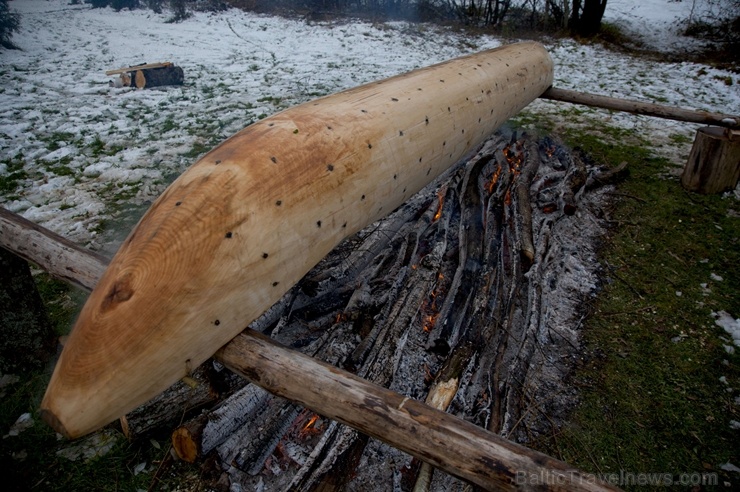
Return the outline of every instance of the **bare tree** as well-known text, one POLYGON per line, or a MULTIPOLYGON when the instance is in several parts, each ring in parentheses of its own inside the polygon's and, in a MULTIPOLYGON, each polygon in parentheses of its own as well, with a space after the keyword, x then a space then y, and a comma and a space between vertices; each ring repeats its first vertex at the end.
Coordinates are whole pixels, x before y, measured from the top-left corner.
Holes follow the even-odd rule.
POLYGON ((8 4, 8 0, 0 0, 0 46, 10 49, 15 49, 16 47, 10 40, 13 33, 17 31, 20 25, 20 15, 15 12, 11 12, 8 4))
POLYGON ((592 36, 599 32, 602 20, 607 3, 607 0, 573 0, 573 6, 569 23, 569 27, 573 33, 582 36, 592 36))

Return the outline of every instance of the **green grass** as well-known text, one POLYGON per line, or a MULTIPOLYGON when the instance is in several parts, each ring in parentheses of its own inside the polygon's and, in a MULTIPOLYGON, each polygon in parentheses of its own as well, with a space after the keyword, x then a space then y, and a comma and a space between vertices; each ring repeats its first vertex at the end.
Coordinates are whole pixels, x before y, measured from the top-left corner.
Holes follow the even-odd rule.
MULTIPOLYGON (((197 469, 180 463, 173 463, 169 456, 169 442, 165 435, 129 443, 114 425, 107 430, 115 445, 102 457, 73 461, 56 453, 82 441, 71 442, 59 438, 40 418, 38 409, 50 376, 50 368, 21 374, 21 380, 2 389, 4 393, 0 401, 0 428, 4 436, 21 414, 29 412, 34 420, 33 426, 17 435, 0 439, 0 463, 5 475, 3 490, 14 491, 126 491, 149 490, 152 485, 160 485, 153 490, 163 490, 166 483, 173 484, 183 481, 185 476, 197 469), (134 471, 145 462, 144 470, 138 474, 134 471)), ((55 280, 43 272, 34 277, 57 336, 68 334, 87 293, 55 280)))
POLYGON ((5 164, 6 168, 6 173, 0 175, 0 193, 10 195, 16 190, 20 182, 28 177, 28 173, 24 170, 25 164, 25 160, 23 154, 18 154, 17 156, 0 161, 0 163, 5 164))
POLYGON ((592 135, 574 131, 565 133, 568 143, 582 148, 597 161, 614 166, 626 160, 631 174, 619 187, 620 201, 612 212, 613 230, 602 251, 605 283, 584 330, 585 362, 575 373, 573 383, 580 390, 581 400, 567 425, 540 444, 544 450, 590 473, 670 473, 676 479, 683 473, 714 473, 720 482, 738 483, 718 466, 740 462, 740 435, 730 428, 730 420, 740 421, 739 408, 734 402, 740 390, 740 356, 728 354, 723 345, 731 345, 724 330, 714 324, 711 312, 723 310, 740 317, 740 222, 730 212, 739 208, 737 200, 684 192, 676 178, 666 176, 669 162, 653 157, 646 146, 607 143, 592 135), (711 273, 722 276, 722 281, 712 280, 711 273))

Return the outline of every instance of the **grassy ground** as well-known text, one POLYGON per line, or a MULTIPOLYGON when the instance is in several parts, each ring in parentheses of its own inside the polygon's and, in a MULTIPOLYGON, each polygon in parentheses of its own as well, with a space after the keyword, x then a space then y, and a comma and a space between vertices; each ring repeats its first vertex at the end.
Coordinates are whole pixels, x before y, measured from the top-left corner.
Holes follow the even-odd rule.
POLYGON ((541 449, 593 474, 633 473, 617 481, 627 489, 640 489, 640 473, 651 474, 661 484, 682 482, 692 485, 717 483, 719 488, 740 486, 740 477, 720 468, 725 463, 740 463, 740 431, 731 427, 731 421, 740 421, 740 355, 727 352, 732 343, 726 332, 715 324, 711 313, 724 310, 737 317, 740 313, 740 203, 734 198, 692 194, 681 188, 672 163, 652 156, 649 144, 636 135, 594 125, 594 132, 564 130, 564 139, 572 146, 582 147, 594 160, 611 166, 627 161, 630 175, 618 188, 617 203, 611 214, 613 228, 602 249, 603 287, 585 327, 583 361, 571 380, 582 394, 568 424, 540 443, 541 449))

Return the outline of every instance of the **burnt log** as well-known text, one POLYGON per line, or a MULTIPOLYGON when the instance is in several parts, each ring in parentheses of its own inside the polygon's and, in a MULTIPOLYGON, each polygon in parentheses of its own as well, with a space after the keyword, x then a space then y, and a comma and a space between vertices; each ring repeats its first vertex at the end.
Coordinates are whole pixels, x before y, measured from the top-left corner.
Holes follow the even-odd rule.
POLYGON ((204 410, 209 409, 245 385, 243 379, 235 376, 231 371, 225 370, 212 361, 208 361, 194 370, 191 375, 177 382, 158 396, 120 418, 120 425, 125 436, 131 441, 152 434, 163 432, 169 434, 172 428, 204 410))
MULTIPOLYGON (((341 244, 264 316, 250 326, 285 344, 362 376, 366 380, 420 400, 434 402, 435 386, 460 376, 449 411, 479 425, 524 443, 550 431, 574 395, 562 382, 568 370, 552 360, 567 361, 577 350, 578 307, 596 283, 594 274, 583 271, 589 257, 595 266, 594 249, 582 240, 599 232, 586 228, 602 215, 599 184, 612 180, 616 173, 588 167, 553 141, 498 137, 487 142, 477 155, 449 172, 390 216, 341 244), (527 232, 519 214, 530 208, 533 259, 530 265, 522 250, 527 232), (568 189, 581 213, 568 215, 560 198, 568 189), (555 196, 555 211, 532 207, 543 194, 555 196), (570 174, 583 175, 590 188, 576 186, 570 174)), ((306 490, 329 486, 355 490, 374 490, 378 483, 390 483, 399 472, 407 488, 427 485, 434 491, 451 485, 448 473, 431 474, 419 461, 342 425, 326 424, 318 442, 305 442, 288 431, 279 439, 262 437, 262 419, 246 423, 222 445, 214 447, 232 480, 247 488, 266 482, 279 489, 306 490), (267 440, 275 451, 267 460, 253 453, 252 440, 267 440)), ((285 402, 274 410, 287 416, 282 427, 265 421, 272 428, 293 429, 300 416, 285 402)))

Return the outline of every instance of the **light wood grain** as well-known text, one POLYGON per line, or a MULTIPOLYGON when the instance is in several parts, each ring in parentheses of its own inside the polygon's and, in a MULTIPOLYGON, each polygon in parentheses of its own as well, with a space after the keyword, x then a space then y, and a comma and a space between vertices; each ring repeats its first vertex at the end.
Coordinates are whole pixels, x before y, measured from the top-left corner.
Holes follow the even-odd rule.
POLYGON ((152 63, 120 68, 106 71, 106 75, 112 75, 141 70, 160 68, 172 66, 172 62, 160 62, 156 63, 152 63))
POLYGON ((341 240, 388 213, 477 146, 500 125, 552 85, 553 62, 540 44, 527 42, 468 56, 306 103, 253 124, 214 149, 177 179, 152 206, 119 250, 87 302, 56 367, 41 407, 46 420, 67 437, 78 437, 99 428, 153 397, 207 359, 276 301, 341 240))

